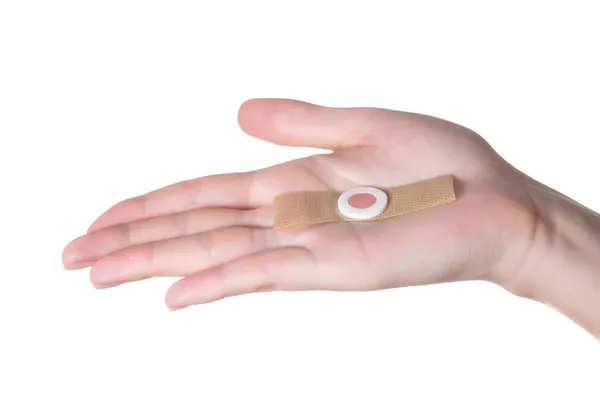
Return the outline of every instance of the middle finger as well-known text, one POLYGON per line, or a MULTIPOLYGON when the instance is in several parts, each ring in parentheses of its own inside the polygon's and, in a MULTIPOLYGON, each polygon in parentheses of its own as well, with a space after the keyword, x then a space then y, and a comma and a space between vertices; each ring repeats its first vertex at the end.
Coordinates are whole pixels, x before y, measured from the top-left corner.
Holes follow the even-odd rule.
POLYGON ((200 233, 232 226, 269 227, 272 223, 272 216, 267 208, 252 210, 239 210, 219 208, 212 209, 200 209, 116 225, 95 231, 73 240, 65 249, 63 256, 63 261, 66 269, 76 269, 88 266, 112 253, 131 246, 200 233))
POLYGON ((253 253, 276 248, 280 245, 273 229, 263 228, 239 227, 229 227, 191 235, 133 246, 113 253, 95 263, 92 267, 90 278, 94 286, 101 287, 154 277, 173 277, 186 276, 206 269, 253 253))

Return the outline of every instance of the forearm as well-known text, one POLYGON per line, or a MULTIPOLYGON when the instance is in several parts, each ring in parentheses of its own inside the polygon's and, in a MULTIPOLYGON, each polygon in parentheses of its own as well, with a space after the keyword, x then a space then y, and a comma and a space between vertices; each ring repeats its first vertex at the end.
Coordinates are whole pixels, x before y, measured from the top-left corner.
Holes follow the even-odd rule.
POLYGON ((532 250, 527 269, 527 295, 533 299, 551 306, 600 339, 600 215, 547 188, 536 186, 532 193, 533 198, 542 193, 536 202, 540 211, 541 227, 537 233, 536 244, 532 250))

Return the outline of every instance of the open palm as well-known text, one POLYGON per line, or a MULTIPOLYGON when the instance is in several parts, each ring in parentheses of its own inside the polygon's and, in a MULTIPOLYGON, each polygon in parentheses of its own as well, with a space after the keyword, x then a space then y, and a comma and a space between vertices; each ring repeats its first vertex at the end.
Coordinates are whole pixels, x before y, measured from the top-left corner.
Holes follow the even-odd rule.
POLYGON ((294 100, 249 100, 239 109, 239 124, 247 134, 281 145, 309 147, 333 150, 330 154, 320 154, 252 172, 218 175, 178 183, 117 204, 102 215, 91 226, 87 234, 71 242, 64 251, 63 260, 67 270, 91 266, 91 280, 98 288, 158 276, 184 277, 170 288, 167 294, 167 304, 174 309, 246 293, 276 290, 373 290, 467 279, 510 280, 526 256, 536 224, 534 208, 523 183, 528 178, 502 160, 484 140, 472 131, 452 123, 427 116, 373 108, 326 108, 294 100), (388 219, 370 222, 327 223, 293 231, 273 229, 273 199, 281 193, 309 190, 344 190, 357 186, 391 187, 401 185, 446 174, 455 175, 457 202, 388 219))

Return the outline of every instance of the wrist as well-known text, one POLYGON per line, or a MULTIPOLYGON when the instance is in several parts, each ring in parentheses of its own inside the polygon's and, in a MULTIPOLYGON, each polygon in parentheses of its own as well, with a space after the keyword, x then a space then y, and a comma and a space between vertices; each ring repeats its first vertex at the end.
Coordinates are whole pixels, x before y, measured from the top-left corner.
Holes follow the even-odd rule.
POLYGON ((559 193, 536 182, 530 182, 529 192, 538 214, 538 226, 525 262, 511 289, 516 294, 551 306, 571 319, 596 336, 600 338, 600 215, 590 210, 559 193))

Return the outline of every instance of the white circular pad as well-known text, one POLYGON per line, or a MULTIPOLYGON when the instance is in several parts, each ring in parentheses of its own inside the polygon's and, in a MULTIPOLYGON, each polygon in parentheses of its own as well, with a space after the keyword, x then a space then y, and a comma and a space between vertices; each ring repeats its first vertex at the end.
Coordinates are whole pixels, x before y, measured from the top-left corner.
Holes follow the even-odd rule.
POLYGON ((386 208, 388 201, 386 193, 379 189, 371 187, 358 187, 347 190, 340 195, 338 199, 338 208, 340 213, 345 217, 356 220, 366 220, 374 218, 381 214, 386 208), (365 208, 357 208, 350 204, 350 199, 353 195, 366 194, 372 195, 375 199, 375 202, 371 205, 365 208))

